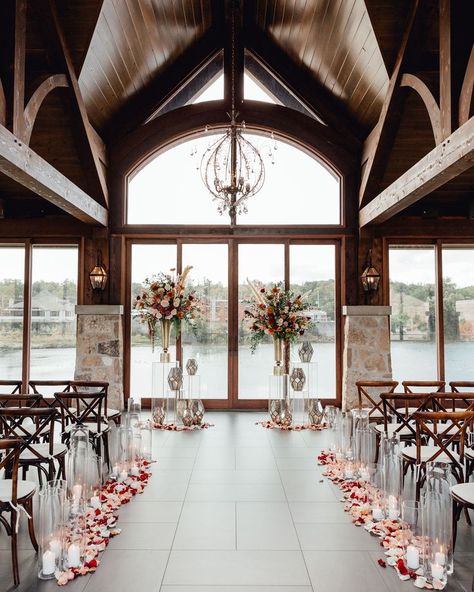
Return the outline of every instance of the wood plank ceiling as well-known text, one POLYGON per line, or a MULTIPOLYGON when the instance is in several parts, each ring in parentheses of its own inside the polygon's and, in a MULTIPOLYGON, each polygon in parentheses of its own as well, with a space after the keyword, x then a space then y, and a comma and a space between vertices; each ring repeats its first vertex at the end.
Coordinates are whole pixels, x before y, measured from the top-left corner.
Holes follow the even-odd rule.
POLYGON ((374 126, 377 121, 388 85, 389 79, 383 57, 364 0, 258 0, 255 4, 256 19, 259 26, 268 32, 274 41, 291 56, 296 63, 307 70, 328 90, 336 97, 344 102, 354 117, 364 129, 368 130, 374 126))
POLYGON ((126 103, 129 98, 140 91, 195 40, 209 29, 211 22, 211 11, 210 0, 135 0, 131 1, 117 0, 104 0, 102 8, 79 79, 80 85, 90 120, 96 126, 101 129, 111 117, 126 103))

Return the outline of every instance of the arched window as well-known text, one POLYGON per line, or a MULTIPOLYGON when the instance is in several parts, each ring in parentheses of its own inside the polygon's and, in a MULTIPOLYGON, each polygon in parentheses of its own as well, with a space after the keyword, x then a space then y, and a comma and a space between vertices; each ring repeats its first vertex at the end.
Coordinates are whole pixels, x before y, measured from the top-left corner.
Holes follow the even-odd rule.
MULTIPOLYGON (((265 181, 262 190, 248 200, 248 213, 238 216, 237 225, 339 225, 341 220, 340 203, 340 178, 316 157, 282 140, 247 132, 244 136, 259 148, 265 163, 265 181)), ((132 175, 128 183, 127 224, 188 225, 226 225, 230 222, 227 216, 218 214, 216 205, 201 179, 200 172, 200 161, 208 146, 217 137, 216 132, 188 140, 163 151, 132 175)))

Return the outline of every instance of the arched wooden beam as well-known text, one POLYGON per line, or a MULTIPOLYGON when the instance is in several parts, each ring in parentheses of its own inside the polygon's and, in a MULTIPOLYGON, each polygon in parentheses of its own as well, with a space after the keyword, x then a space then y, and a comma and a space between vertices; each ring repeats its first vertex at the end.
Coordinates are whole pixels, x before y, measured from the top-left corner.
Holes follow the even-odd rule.
MULTIPOLYGON (((222 129, 229 125, 227 105, 222 101, 209 101, 179 108, 154 119, 144 126, 139 127, 111 146, 111 160, 115 175, 128 175, 141 166, 159 151, 190 136, 203 133, 206 127, 222 129)), ((256 101, 244 101, 239 108, 239 120, 246 122, 247 127, 259 131, 273 131, 286 140, 316 155, 337 173, 353 172, 357 166, 359 151, 358 145, 352 150, 340 135, 316 120, 292 109, 277 105, 256 101)))
POLYGON ((470 117, 471 107, 474 88, 474 46, 473 44, 462 85, 459 101, 459 126, 462 126, 470 117))
POLYGON ((444 140, 441 127, 441 118, 440 109, 430 90, 427 86, 421 79, 414 75, 405 73, 402 77, 400 86, 405 87, 409 87, 416 91, 423 101, 427 110, 429 116, 436 145, 438 145, 444 140))
POLYGON ((49 77, 40 84, 31 97, 24 111, 24 135, 23 139, 24 143, 28 145, 30 141, 32 132, 37 115, 42 104, 48 94, 54 89, 68 87, 68 83, 66 75, 62 74, 57 74, 49 77))
POLYGON ((5 125, 6 123, 6 99, 1 79, 0 82, 0 125, 5 125))

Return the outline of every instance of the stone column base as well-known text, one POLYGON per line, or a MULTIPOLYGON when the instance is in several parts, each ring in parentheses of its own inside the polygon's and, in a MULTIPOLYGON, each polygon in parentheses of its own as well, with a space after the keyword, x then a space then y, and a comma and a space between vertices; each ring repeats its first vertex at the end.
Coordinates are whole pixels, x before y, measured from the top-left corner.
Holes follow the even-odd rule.
POLYGON ((123 394, 123 305, 77 305, 76 309, 77 319, 77 337, 75 375, 76 380, 108 381, 109 385, 108 394, 108 407, 122 410, 124 405, 123 394))
POLYGON ((344 330, 342 402, 342 410, 349 410, 358 406, 358 396, 355 382, 365 380, 392 380, 392 372, 390 342, 390 328, 389 317, 392 308, 388 306, 343 306, 343 314, 345 318, 344 330))

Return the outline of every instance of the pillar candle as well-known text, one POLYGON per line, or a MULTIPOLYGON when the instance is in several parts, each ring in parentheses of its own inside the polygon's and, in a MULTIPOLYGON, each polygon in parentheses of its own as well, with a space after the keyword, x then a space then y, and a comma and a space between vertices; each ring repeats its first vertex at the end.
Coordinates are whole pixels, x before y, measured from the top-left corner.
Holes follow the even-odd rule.
POLYGON ((80 565, 80 550, 79 546, 73 543, 69 545, 67 554, 68 562, 68 567, 72 568, 81 566, 80 565))
POLYGON ((414 570, 418 569, 420 565, 419 560, 419 552, 415 545, 408 545, 406 551, 406 557, 407 567, 414 570))
POLYGON ((56 554, 51 550, 46 550, 42 557, 42 571, 43 575, 50 575, 54 574, 56 567, 56 554))

